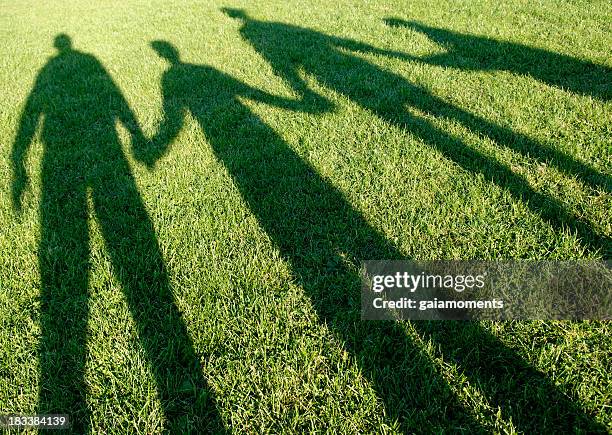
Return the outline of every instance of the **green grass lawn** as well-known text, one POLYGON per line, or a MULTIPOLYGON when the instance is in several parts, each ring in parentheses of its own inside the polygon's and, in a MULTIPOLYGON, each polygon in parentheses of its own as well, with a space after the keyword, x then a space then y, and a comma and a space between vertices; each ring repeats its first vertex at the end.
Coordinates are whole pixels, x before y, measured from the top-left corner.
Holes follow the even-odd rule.
POLYGON ((612 11, 608 1, 429 1, 419 0, 223 2, 116 0, 106 2, 7 0, 0 5, 0 391, 0 413, 69 413, 75 433, 331 432, 346 433, 443 432, 605 433, 612 431, 612 328, 608 322, 361 322, 359 264, 365 259, 610 259, 612 255, 612 11))

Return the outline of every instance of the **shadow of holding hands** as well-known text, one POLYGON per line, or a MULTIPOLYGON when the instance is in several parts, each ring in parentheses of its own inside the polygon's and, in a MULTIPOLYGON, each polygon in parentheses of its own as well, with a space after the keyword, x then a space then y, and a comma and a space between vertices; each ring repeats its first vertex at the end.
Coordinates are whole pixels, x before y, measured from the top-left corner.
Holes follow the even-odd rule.
MULTIPOLYGON (((533 190, 525 179, 491 156, 485 155, 421 117, 411 115, 405 108, 412 107, 429 115, 458 121, 471 130, 491 138, 499 145, 542 158, 552 158, 554 163, 594 187, 610 188, 609 178, 551 147, 542 145, 524 136, 480 118, 446 102, 400 76, 380 68, 356 56, 354 52, 375 54, 413 60, 403 53, 386 51, 357 41, 330 36, 313 30, 283 23, 262 21, 249 17, 243 10, 224 8, 225 14, 241 21, 240 34, 272 67, 275 73, 297 92, 306 93, 309 89, 299 72, 307 73, 321 84, 345 96, 390 124, 401 128, 418 137, 468 172, 479 174, 505 189, 556 228, 568 228, 575 232, 588 250, 602 252, 605 258, 610 252, 610 238, 595 231, 589 222, 580 220, 570 214, 559 200, 533 190)), ((341 285, 325 285, 319 277, 326 264, 311 265, 304 260, 313 258, 312 248, 299 241, 308 228, 296 232, 292 242, 288 233, 281 230, 279 222, 292 222, 299 228, 300 221, 315 222, 322 228, 328 227, 328 235, 314 233, 309 240, 329 240, 331 248, 321 258, 338 258, 337 252, 346 252, 354 265, 365 259, 402 259, 402 255, 379 236, 352 210, 350 218, 333 210, 321 209, 323 201, 317 200, 311 208, 291 210, 274 217, 259 205, 263 198, 247 200, 263 225, 288 258, 323 320, 341 335, 374 384, 388 411, 402 422, 415 408, 422 412, 428 405, 426 396, 423 402, 413 400, 414 390, 396 379, 414 381, 407 370, 409 345, 400 330, 378 325, 361 325, 356 316, 351 318, 351 310, 330 311, 329 307, 359 307, 359 286, 357 277, 346 270, 329 271, 327 275, 352 276, 341 285), (377 351, 364 344, 373 342, 385 343, 377 351), (342 303, 335 304, 327 299, 337 292, 342 303)), ((411 323, 424 339, 430 339, 445 357, 454 361, 471 382, 481 390, 491 406, 500 408, 503 416, 510 417, 517 430, 532 433, 559 431, 581 431, 605 433, 606 429, 518 354, 476 322, 418 322, 411 323)), ((236 175, 237 183, 244 185, 244 196, 254 196, 253 191, 236 175)), ((419 432, 426 426, 405 428, 419 432)), ((447 421, 444 415, 438 415, 439 421, 447 421)), ((428 400, 438 402, 433 393, 428 400)), ((445 381, 438 376, 436 383, 445 381)))
MULTIPOLYGON (((486 430, 457 399, 438 370, 397 322, 361 322, 360 317, 360 279, 358 269, 361 259, 400 259, 405 258, 390 242, 367 223, 363 216, 348 203, 342 194, 325 180, 268 126, 236 97, 243 97, 289 109, 315 113, 329 110, 328 105, 313 93, 297 74, 300 66, 327 86, 348 96, 390 123, 402 126, 421 137, 468 170, 482 172, 520 197, 539 198, 524 180, 499 163, 481 154, 422 119, 410 118, 401 107, 407 102, 435 113, 464 114, 465 119, 475 119, 398 77, 355 57, 337 51, 334 46, 376 52, 375 48, 285 24, 254 21, 241 11, 226 9, 227 14, 243 21, 242 35, 303 98, 297 101, 285 100, 262 93, 210 67, 182 62, 177 49, 166 41, 154 41, 151 46, 170 63, 162 78, 164 117, 152 142, 152 161, 162 155, 183 125, 186 112, 190 112, 200 125, 215 154, 227 169, 252 213, 291 266, 292 272, 311 300, 320 319, 342 340, 382 399, 388 413, 407 431, 459 431, 482 432, 486 430), (368 92, 367 81, 394 85, 386 99, 368 92)), ((453 359, 474 384, 481 388, 492 406, 499 406, 520 431, 579 430, 605 432, 604 428, 582 410, 548 379, 476 322, 414 322, 415 329, 430 340, 447 356, 453 359)), ((574 223, 588 243, 597 244, 598 235, 574 223)), ((563 209, 559 206, 552 209, 559 214, 563 209)), ((549 221, 559 222, 550 214, 549 221)))
MULTIPOLYGON (((396 18, 387 18, 383 20, 389 27, 410 29, 421 33, 448 49, 446 53, 420 57, 411 56, 401 53, 386 53, 401 59, 433 65, 472 71, 493 70, 507 71, 519 75, 526 75, 546 84, 580 95, 585 95, 605 101, 610 100, 612 93, 612 69, 607 67, 567 56, 518 44, 454 32, 424 25, 415 21, 409 21, 396 18)), ((523 155, 533 157, 577 178, 590 187, 612 193, 612 178, 609 174, 601 173, 584 162, 561 152, 552 144, 539 143, 523 135, 493 124, 482 118, 445 103, 436 102, 438 115, 456 119, 473 131, 489 137, 499 146, 503 146, 523 155)), ((429 104, 425 110, 429 110, 429 104)))
MULTIPOLYGON (((448 417, 461 428, 468 428, 477 432, 482 429, 455 402, 453 394, 442 379, 438 379, 434 367, 398 324, 391 323, 367 324, 360 321, 358 291, 360 283, 358 271, 349 268, 341 256, 343 252, 349 253, 352 265, 369 256, 384 258, 400 258, 394 248, 364 220, 362 216, 346 201, 340 192, 320 177, 314 168, 300 158, 282 138, 237 97, 241 97, 289 109, 315 113, 330 110, 328 103, 306 89, 301 101, 286 100, 257 90, 209 66, 192 64, 181 61, 178 50, 167 41, 154 41, 151 47, 170 64, 162 77, 163 118, 152 141, 149 160, 154 161, 162 155, 183 126, 187 111, 197 120, 215 154, 228 171, 250 210, 290 264, 292 272, 315 306, 318 315, 346 344, 346 348, 358 358, 365 357, 364 368, 379 387, 387 388, 397 401, 420 411, 426 416, 428 396, 432 395, 448 417), (388 370, 382 370, 386 379, 375 379, 381 364, 388 364, 388 370), (397 379, 411 379, 397 389, 397 379), (366 358, 375 348, 378 359, 366 358)), ((428 415, 432 421, 444 422, 443 415, 428 415)))
POLYGON ((532 77, 537 80, 552 86, 567 90, 576 94, 588 96, 608 102, 612 97, 612 69, 606 66, 537 48, 480 36, 466 34, 430 26, 419 22, 394 18, 387 18, 383 21, 391 27, 404 27, 423 34, 445 48, 446 52, 429 56, 412 58, 415 60, 427 64, 467 70, 499 70, 532 77))
POLYGON ((145 209, 116 131, 115 122, 120 121, 130 133, 136 158, 146 141, 128 104, 108 73, 95 57, 74 49, 68 36, 61 33, 55 40, 56 53, 40 71, 25 106, 13 148, 13 206, 21 212, 23 194, 28 182, 24 160, 38 124, 42 122, 43 157, 42 161, 41 236, 38 256, 41 279, 41 338, 39 348, 39 398, 37 414, 69 413, 74 433, 88 433, 89 425, 84 374, 86 359, 90 254, 88 196, 90 196, 112 264, 114 273, 121 285, 137 328, 137 332, 153 373, 168 429, 175 433, 191 430, 221 432, 224 428, 214 405, 214 399, 201 372, 200 364, 187 330, 175 303, 153 225, 145 209))
MULTIPOLYGON (((508 147, 524 146, 581 174, 589 184, 604 187, 607 179, 582 163, 442 101, 425 90, 338 48, 390 55, 372 46, 281 23, 256 21, 241 11, 226 9, 226 13, 243 21, 242 35, 302 97, 293 101, 255 89, 213 68, 181 62, 178 50, 164 40, 151 45, 170 64, 162 79, 164 118, 152 140, 145 139, 120 91, 95 57, 74 50, 65 34, 56 38, 57 55, 41 70, 24 110, 13 150, 13 206, 19 211, 26 180, 24 157, 41 117, 43 144, 41 218, 42 235, 39 250, 41 276, 40 413, 76 411, 77 431, 87 432, 84 376, 89 268, 88 191, 116 274, 123 288, 141 340, 152 367, 164 411, 173 430, 195 426, 201 433, 224 430, 184 323, 175 304, 153 226, 144 207, 113 124, 119 119, 131 134, 134 156, 151 167, 161 157, 182 127, 188 110, 200 125, 220 162, 227 168, 246 203, 291 266, 293 274, 309 296, 318 315, 343 342, 372 383, 390 416, 397 419, 406 431, 459 431, 482 432, 486 430, 455 396, 436 367, 408 335, 401 324, 390 322, 360 322, 359 262, 364 259, 403 259, 403 255, 368 223, 356 209, 239 99, 244 98, 295 111, 321 113, 333 110, 331 104, 311 90, 298 74, 299 67, 389 123, 407 129, 468 171, 481 174, 528 203, 532 210, 556 227, 565 225, 576 232, 590 249, 605 249, 608 242, 587 224, 569 215, 558 200, 536 193, 523 178, 489 156, 485 156, 425 120, 406 113, 406 104, 435 116, 452 118, 508 147), (384 96, 374 93, 367 83, 390 88, 384 96)), ((454 361, 494 407, 499 406, 521 432, 571 431, 606 432, 604 428, 543 375, 476 322, 412 322, 416 330, 454 361)))

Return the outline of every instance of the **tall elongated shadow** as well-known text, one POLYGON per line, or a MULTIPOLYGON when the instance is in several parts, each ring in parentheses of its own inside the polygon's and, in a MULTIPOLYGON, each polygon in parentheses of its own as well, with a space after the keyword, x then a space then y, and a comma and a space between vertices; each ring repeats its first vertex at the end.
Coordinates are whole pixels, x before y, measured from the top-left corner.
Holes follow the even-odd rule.
MULTIPOLYGON (((431 27, 414 21, 408 21, 395 18, 386 18, 383 22, 392 27, 402 27, 423 33, 436 42, 447 48, 447 52, 431 56, 415 57, 399 53, 386 53, 403 59, 440 66, 469 70, 503 70, 518 74, 530 76, 546 84, 608 101, 612 93, 612 69, 607 67, 567 56, 518 44, 470 35, 465 35, 443 29, 431 27)), ((487 136, 500 145, 527 156, 533 157, 553 166, 561 172, 574 176, 593 188, 612 192, 612 177, 595 169, 588 164, 562 152, 552 144, 539 143, 524 135, 496 125, 482 118, 451 105, 432 98, 419 98, 419 102, 414 105, 434 115, 457 120, 474 132, 487 136)))
POLYGON ((403 53, 382 50, 360 42, 327 35, 313 30, 276 22, 268 22, 252 19, 242 10, 226 9, 227 15, 242 20, 241 34, 271 65, 275 72, 299 92, 305 92, 308 86, 299 73, 300 69, 316 78, 319 82, 345 96, 389 123, 402 128, 417 136, 468 171, 481 174, 527 204, 531 210, 556 227, 566 227, 578 234, 586 248, 601 251, 609 256, 612 246, 609 235, 597 233, 589 222, 572 216, 558 199, 534 191, 525 178, 515 173, 492 156, 483 154, 422 118, 410 115, 405 108, 412 107, 427 115, 458 121, 474 132, 487 136, 500 145, 548 161, 563 172, 568 172, 592 186, 610 191, 612 184, 610 177, 596 171, 588 165, 562 153, 553 147, 541 144, 465 111, 434 96, 425 89, 407 81, 403 77, 382 69, 354 55, 351 51, 377 54, 415 60, 403 53))
MULTIPOLYGON (((340 192, 320 177, 314 169, 297 155, 273 130, 262 122, 238 97, 244 97, 295 110, 317 112, 328 109, 307 88, 303 88, 303 101, 288 101, 262 93, 210 67, 182 62, 176 49, 165 41, 155 41, 152 47, 171 64, 162 79, 164 118, 154 139, 154 160, 181 130, 187 110, 197 119, 216 155, 228 170, 245 201, 263 228, 290 264, 294 275, 310 298, 320 319, 343 341, 381 397, 390 416, 398 419, 404 430, 416 432, 464 431, 481 432, 485 430, 458 401, 437 369, 397 322, 361 322, 360 317, 360 282, 358 268, 359 260, 373 258, 401 259, 401 253, 365 221, 362 215, 349 204, 340 192)), ((513 390, 505 400, 511 402, 536 386, 547 393, 559 409, 557 417, 542 424, 538 417, 531 424, 540 429, 579 427, 602 430, 544 377, 509 350, 498 363, 522 372, 526 381, 513 390)), ((490 334, 476 324, 459 328, 461 333, 471 332, 469 346, 492 342, 491 349, 505 348, 490 334)), ((444 340, 437 340, 445 352, 449 349, 444 340)), ((425 333, 428 324, 422 323, 419 329, 425 333)), ((543 409, 529 409, 529 416, 538 412, 543 409)))
POLYGON ((42 165, 42 195, 40 206, 42 232, 38 255, 41 278, 41 317, 39 414, 64 413, 70 415, 76 434, 89 431, 90 419, 85 400, 87 391, 84 379, 85 351, 87 342, 88 294, 90 243, 88 235, 88 194, 90 194, 115 274, 122 286, 154 375, 168 428, 174 431, 199 430, 222 430, 223 426, 216 412, 212 395, 202 374, 198 358, 180 313, 175 304, 153 226, 142 202, 115 129, 115 122, 120 121, 131 132, 133 145, 143 145, 145 141, 134 116, 121 93, 99 61, 93 56, 73 49, 68 35, 58 35, 54 42, 58 51, 39 72, 35 85, 27 101, 13 148, 13 199, 15 209, 21 210, 22 196, 27 182, 24 158, 41 117, 44 149, 42 165))
POLYGON ((238 98, 246 98, 289 109, 316 113, 330 109, 329 104, 312 93, 306 92, 302 101, 286 100, 255 89, 209 66, 189 64, 181 61, 177 50, 165 41, 154 41, 153 48, 172 65, 164 74, 162 81, 164 116, 156 136, 152 139, 151 160, 159 158, 184 124, 185 114, 189 111, 199 123, 217 157, 228 170, 241 194, 265 231, 289 262, 293 273, 315 305, 318 314, 346 344, 346 348, 359 359, 370 380, 388 396, 410 408, 413 415, 406 423, 415 431, 423 424, 433 430, 441 430, 440 422, 453 421, 457 428, 479 432, 482 428, 457 404, 456 399, 429 360, 395 323, 368 325, 359 321, 359 275, 354 266, 358 258, 373 256, 384 258, 399 258, 395 248, 373 229, 336 189, 320 177, 314 169, 305 162, 269 127, 238 98), (379 360, 368 357, 373 347, 380 352, 387 352, 390 347, 398 349, 397 354, 386 354, 386 367, 380 371, 379 360), (398 378, 411 378, 410 382, 397 382, 398 378), (347 253, 351 259, 342 258, 347 253))
POLYGON ((422 62, 434 65, 467 70, 500 70, 530 76, 546 84, 570 91, 577 94, 590 96, 608 102, 612 97, 612 68, 549 51, 520 44, 481 36, 465 34, 431 26, 415 21, 387 17, 384 21, 389 25, 395 27, 404 27, 422 33, 446 49, 444 53, 414 58, 422 62))
MULTIPOLYGON (((225 14, 242 21, 240 33, 271 65, 277 74, 299 92, 306 92, 308 86, 299 73, 303 71, 322 84, 345 96, 390 124, 409 131, 467 171, 484 177, 505 189, 556 228, 569 228, 578 235, 586 249, 601 252, 606 259, 611 253, 610 235, 596 232, 590 223, 572 216, 559 200, 533 190, 526 180, 493 157, 482 153, 434 125, 423 117, 412 116, 406 109, 412 107, 427 115, 452 119, 479 133, 485 134, 502 145, 524 152, 529 149, 532 155, 556 158, 558 167, 581 171, 585 165, 513 132, 472 115, 448 103, 402 77, 373 65, 352 53, 357 52, 380 54, 410 60, 415 59, 402 53, 386 51, 366 44, 283 23, 262 21, 251 18, 242 10, 224 9, 225 14)), ((470 380, 481 388, 492 405, 499 406, 519 430, 527 432, 571 431, 584 429, 588 431, 605 432, 604 428, 577 406, 574 399, 567 396, 517 354, 478 324, 467 322, 440 323, 413 322, 415 328, 425 337, 432 339, 445 355, 455 360, 470 380), (512 377, 519 378, 520 382, 511 382, 512 377)), ((609 186, 609 179, 593 171, 575 174, 594 186, 609 186)), ((376 250, 365 250, 365 258, 389 258, 377 255, 376 250)), ((394 397, 384 397, 389 407, 395 406, 394 397)), ((313 272, 310 279, 316 280, 317 274, 313 272)))

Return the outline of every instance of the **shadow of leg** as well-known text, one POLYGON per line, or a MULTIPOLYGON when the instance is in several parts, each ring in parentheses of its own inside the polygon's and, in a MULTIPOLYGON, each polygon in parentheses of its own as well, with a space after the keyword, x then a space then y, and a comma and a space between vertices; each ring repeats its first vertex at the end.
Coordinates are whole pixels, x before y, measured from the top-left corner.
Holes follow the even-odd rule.
POLYGON ((414 322, 415 327, 424 338, 432 340, 446 357, 457 364, 465 375, 484 392, 492 406, 501 408, 503 415, 511 418, 515 428, 524 433, 607 433, 606 428, 588 415, 579 407, 577 402, 564 393, 546 376, 531 366, 516 352, 502 343, 491 333, 486 330, 478 323, 459 321, 455 322, 414 322))
POLYGON ((403 258, 400 252, 365 221, 362 215, 350 205, 340 192, 326 181, 269 127, 262 122, 253 123, 253 113, 237 103, 226 111, 232 113, 234 124, 227 124, 227 118, 203 115, 214 111, 201 110, 198 119, 216 155, 231 175, 243 198, 258 221, 291 266, 292 272, 312 302, 318 316, 343 343, 345 348, 355 359, 383 402, 387 415, 400 423, 402 430, 413 432, 467 431, 474 434, 485 431, 461 404, 435 365, 399 324, 391 322, 365 322, 360 320, 360 276, 356 266, 362 258, 403 258))
MULTIPOLYGON (((592 252, 600 252, 604 258, 608 258, 612 249, 612 239, 606 234, 601 234, 586 219, 572 215, 561 201, 549 195, 540 193, 533 189, 523 176, 515 173, 509 168, 494 157, 486 155, 471 147, 458 138, 438 128, 427 120, 412 115, 406 112, 401 105, 395 103, 394 107, 388 105, 372 108, 380 117, 420 138, 427 144, 464 169, 475 174, 481 174, 488 180, 509 191, 515 199, 526 204, 532 212, 538 215, 557 230, 567 228, 577 235, 581 240, 582 245, 592 252)), ((415 106, 426 107, 434 101, 430 96, 425 96, 432 101, 425 103, 411 101, 415 106)), ((469 121, 468 126, 473 128, 472 121, 462 114, 458 114, 457 119, 461 121, 469 121)), ((493 134, 504 136, 501 132, 493 130, 493 134)), ((415 88, 414 93, 424 93, 415 88)), ((413 90, 412 85, 406 89, 413 90)), ((505 136, 505 140, 511 139, 505 136)))
MULTIPOLYGON (((478 323, 468 322, 435 323, 414 322, 416 330, 439 347, 444 355, 451 355, 471 381, 481 387, 493 404, 501 407, 502 411, 510 415, 517 429, 529 433, 538 433, 562 431, 586 431, 590 433, 605 433, 604 427, 579 407, 554 384, 531 366, 516 352, 506 346, 478 323), (554 406, 554 411, 542 406, 542 404, 554 406), (472 358, 475 352, 479 354, 480 358, 472 358)), ((477 151, 422 119, 404 117, 400 124, 421 138, 445 156, 470 172, 483 174, 485 178, 506 189, 517 199, 525 202, 531 210, 553 226, 569 228, 581 238, 583 244, 592 250, 600 250, 605 256, 610 249, 610 238, 597 233, 588 222, 577 219, 566 210, 560 201, 535 191, 524 178, 516 174, 500 162, 477 151)))
POLYGON ((41 278, 41 329, 42 335, 39 349, 40 381, 37 414, 68 414, 74 431, 78 433, 86 433, 89 422, 89 415, 85 399, 86 391, 84 380, 88 302, 89 247, 85 185, 77 183, 79 179, 67 168, 46 162, 43 171, 43 190, 41 202, 42 231, 38 255, 41 278), (58 167, 68 170, 57 171, 58 167))
POLYGON ((126 161, 121 160, 109 168, 108 175, 95 186, 93 194, 95 211, 101 225, 103 235, 114 267, 114 271, 121 283, 138 329, 138 333, 154 374, 160 399, 167 421, 167 428, 173 433, 217 433, 225 431, 223 424, 217 413, 213 395, 203 376, 199 359, 180 313, 175 303, 164 264, 152 224, 142 202, 126 161))
MULTIPOLYGON (((245 108, 234 108, 235 124, 225 125, 214 117, 198 116, 199 120, 219 160, 225 165, 253 214, 292 266, 292 270, 312 302, 320 318, 344 341, 346 349, 353 354, 383 400, 389 413, 398 419, 406 431, 482 431, 480 425, 457 400, 436 367, 399 325, 391 323, 363 322, 359 319, 360 299, 360 282, 356 264, 363 259, 402 259, 402 255, 357 212, 336 189, 323 179, 264 123, 240 122, 240 116, 252 121, 253 114, 245 108), (449 429, 447 421, 453 421, 458 425, 449 429), (222 132, 235 130, 235 134, 227 135, 222 132)), ((525 180, 498 162, 483 155, 425 121, 417 118, 407 119, 403 110, 399 119, 386 119, 407 128, 466 170, 483 174, 501 187, 507 188, 517 199, 525 200, 534 211, 553 224, 569 223, 590 247, 604 242, 586 224, 577 222, 556 202, 534 192, 525 180)), ((513 375, 539 380, 539 392, 552 398, 572 416, 562 427, 580 428, 602 428, 549 381, 544 382, 520 355, 508 348, 478 323, 453 323, 463 337, 463 344, 470 349, 482 346, 505 355, 503 363, 513 375)), ((529 402, 519 401, 514 404, 500 400, 489 390, 485 390, 495 403, 503 405, 502 410, 512 416, 527 415, 529 419, 521 418, 519 430, 533 428, 551 431, 559 421, 540 421, 538 411, 530 408, 529 402)), ((455 355, 455 333, 446 336, 431 333, 416 321, 415 327, 425 338, 429 338, 447 354, 455 355)), ((477 389, 485 376, 490 385, 505 379, 498 370, 482 371, 465 369, 477 389)), ((507 393, 513 397, 526 393, 522 385, 507 384, 507 393)), ((486 353, 479 365, 495 366, 495 353, 486 353)), ((452 326, 441 325, 442 331, 452 326)))
POLYGON ((497 125, 479 116, 475 115, 434 96, 420 87, 409 85, 410 92, 406 93, 404 97, 410 105, 430 115, 451 120, 457 120, 473 132, 491 138, 500 146, 508 148, 525 156, 530 156, 557 168, 560 172, 564 172, 579 179, 594 189, 601 189, 607 192, 612 192, 612 177, 595 169, 588 164, 561 151, 551 144, 540 143, 523 134, 515 132, 508 128, 497 125))

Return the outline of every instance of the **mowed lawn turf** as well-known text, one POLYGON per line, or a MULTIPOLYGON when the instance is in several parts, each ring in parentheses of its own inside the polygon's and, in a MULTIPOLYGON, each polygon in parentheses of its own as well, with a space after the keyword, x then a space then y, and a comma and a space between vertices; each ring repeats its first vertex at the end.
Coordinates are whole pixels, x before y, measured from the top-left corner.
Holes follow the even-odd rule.
POLYGON ((605 433, 612 430, 612 326, 603 321, 423 322, 361 322, 359 264, 365 259, 610 259, 612 230, 612 10, 607 1, 309 1, 211 2, 187 1, 7 1, 0 8, 0 414, 69 413, 74 433, 332 432, 345 433, 446 432, 605 433))

